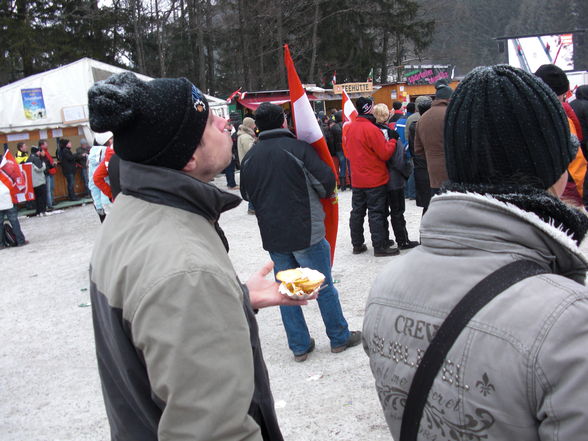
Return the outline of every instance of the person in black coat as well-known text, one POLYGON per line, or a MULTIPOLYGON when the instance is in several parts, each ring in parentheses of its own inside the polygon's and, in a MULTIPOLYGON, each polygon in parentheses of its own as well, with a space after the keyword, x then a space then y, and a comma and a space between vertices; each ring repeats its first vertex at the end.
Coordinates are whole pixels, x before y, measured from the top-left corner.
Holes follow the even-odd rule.
MULTIPOLYGON (((431 194, 429 178, 426 159, 424 155, 416 155, 414 151, 414 145, 416 134, 416 127, 419 120, 413 120, 408 127, 407 125, 408 133, 409 150, 413 159, 416 195, 416 205, 419 207, 423 207, 423 215, 428 208, 431 198, 431 194)), ((429 96, 417 97, 416 103, 417 111, 421 116, 430 109, 432 102, 429 96)))
POLYGON ((63 173, 67 182, 68 197, 70 201, 76 201, 80 199, 75 194, 74 186, 75 184, 75 179, 76 163, 79 159, 79 155, 75 154, 71 152, 72 145, 69 139, 63 138, 59 140, 59 158, 63 173))
MULTIPOLYGON (((274 264, 274 272, 300 267, 306 267, 322 272, 326 279, 317 300, 333 353, 338 353, 361 343, 361 332, 350 331, 342 310, 338 292, 334 285, 331 272, 331 248, 325 237, 324 212, 320 199, 331 197, 336 189, 336 178, 330 167, 324 163, 310 144, 299 140, 286 128, 286 120, 282 108, 272 103, 262 103, 255 112, 255 122, 260 131, 259 140, 242 159, 240 189, 243 199, 253 202, 264 249, 268 251, 274 264)), ((300 306, 279 306, 288 341, 296 362, 304 362, 315 347, 315 341, 311 337, 300 306)))
POLYGON ((338 159, 339 165, 339 188, 343 191, 347 189, 347 176, 349 168, 349 162, 344 154, 342 144, 342 129, 343 125, 342 118, 342 111, 337 111, 334 115, 335 119, 335 123, 330 125, 330 131, 334 153, 338 159))

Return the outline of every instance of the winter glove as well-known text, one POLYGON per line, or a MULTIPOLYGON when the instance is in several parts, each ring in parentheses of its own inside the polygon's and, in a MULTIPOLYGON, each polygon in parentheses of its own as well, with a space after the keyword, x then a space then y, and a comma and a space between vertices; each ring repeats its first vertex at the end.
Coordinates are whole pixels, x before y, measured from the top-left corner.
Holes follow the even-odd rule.
POLYGON ((399 135, 397 131, 390 129, 388 131, 388 136, 389 140, 395 139, 393 140, 398 140, 400 136, 399 135))

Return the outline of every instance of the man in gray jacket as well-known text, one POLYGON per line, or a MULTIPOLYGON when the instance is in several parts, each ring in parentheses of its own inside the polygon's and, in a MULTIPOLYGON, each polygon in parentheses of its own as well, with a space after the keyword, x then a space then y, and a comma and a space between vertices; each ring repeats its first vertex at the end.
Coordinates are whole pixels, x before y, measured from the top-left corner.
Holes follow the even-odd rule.
POLYGON ((231 161, 230 129, 225 120, 211 113, 205 96, 186 79, 156 79, 146 83, 129 72, 115 75, 94 85, 89 92, 90 124, 95 132, 113 131, 116 151, 120 158, 120 179, 121 191, 98 236, 91 260, 90 284, 98 365, 112 438, 117 441, 198 440, 282 440, 260 346, 254 308, 295 303, 278 293, 276 282, 264 279, 274 266, 270 262, 244 285, 240 283, 227 253, 228 243, 217 222, 221 213, 238 205, 241 199, 207 183, 231 161))
POLYGON ((567 166, 576 154, 563 108, 549 87, 532 75, 506 65, 477 68, 462 80, 447 108, 444 131, 448 182, 440 195, 434 197, 421 226, 421 245, 385 268, 373 284, 367 305, 364 324, 364 346, 369 357, 377 392, 393 437, 398 441, 408 395, 417 368, 441 325, 458 302, 484 278, 514 261, 529 260, 548 273, 532 276, 509 286, 474 315, 447 353, 429 391, 417 435, 419 441, 440 439, 553 441, 557 440, 576 441, 585 440, 588 421, 586 385, 588 381, 588 289, 584 286, 588 261, 578 246, 588 230, 588 220, 583 212, 562 203, 559 199, 567 180, 567 166))

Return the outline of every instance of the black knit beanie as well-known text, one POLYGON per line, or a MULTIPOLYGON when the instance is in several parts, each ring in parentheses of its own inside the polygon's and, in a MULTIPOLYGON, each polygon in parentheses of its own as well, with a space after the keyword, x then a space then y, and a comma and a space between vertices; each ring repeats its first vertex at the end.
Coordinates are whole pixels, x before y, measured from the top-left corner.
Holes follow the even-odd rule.
POLYGON ((357 99, 356 103, 356 107, 359 115, 363 115, 370 114, 373 108, 373 101, 371 98, 365 97, 361 97, 357 99))
POLYGON ((453 93, 453 89, 449 86, 448 81, 445 79, 439 79, 435 84, 436 93, 435 95, 435 99, 450 99, 453 93))
POLYGON ((565 112, 552 90, 535 76, 508 65, 498 65, 489 67, 478 67, 468 74, 458 86, 447 108, 444 135, 446 165, 450 182, 466 184, 527 184, 543 190, 547 189, 559 179, 575 156, 576 148, 572 142, 565 112))
POLYGON ((125 160, 150 165, 155 165, 180 170, 186 165, 201 140, 209 114, 208 103, 203 93, 185 78, 171 79, 157 79, 147 82, 140 80, 133 73, 125 72, 113 76, 92 86, 88 93, 90 127, 97 132, 111 131, 114 135, 114 147, 118 156, 125 160))
POLYGON ((566 74, 562 69, 557 66, 553 64, 545 64, 540 66, 535 73, 535 75, 542 79, 558 96, 566 93, 569 89, 569 81, 566 74))

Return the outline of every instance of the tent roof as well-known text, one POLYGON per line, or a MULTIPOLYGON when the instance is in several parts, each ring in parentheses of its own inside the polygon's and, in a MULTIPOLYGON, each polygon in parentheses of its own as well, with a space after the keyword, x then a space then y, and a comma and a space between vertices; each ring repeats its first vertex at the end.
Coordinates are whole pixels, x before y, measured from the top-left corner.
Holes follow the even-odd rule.
MULTIPOLYGON (((49 76, 58 75, 61 73, 75 69, 79 66, 88 66, 96 70, 95 72, 98 76, 95 81, 100 81, 106 79, 112 74, 124 72, 129 70, 98 61, 90 58, 86 57, 76 61, 50 70, 26 77, 4 86, 0 88, 0 94, 13 89, 19 89, 24 88, 39 81, 42 78, 49 76)), ((134 72, 141 80, 149 81, 153 78, 134 72)))
MULTIPOLYGON (((104 80, 113 74, 124 72, 129 70, 88 58, 83 58, 69 64, 44 72, 30 76, 4 86, 0 88, 0 133, 9 133, 72 126, 87 125, 88 114, 87 103, 87 91, 95 82, 104 80), (26 114, 23 93, 23 89, 34 89, 31 101, 42 101, 44 110, 26 114), (78 115, 74 121, 70 119, 73 114, 78 115)), ((205 95, 215 113, 228 116, 226 101, 209 95, 205 95)), ((149 81, 154 78, 135 73, 142 80, 149 81)), ((39 104, 33 102, 32 106, 39 104)))

